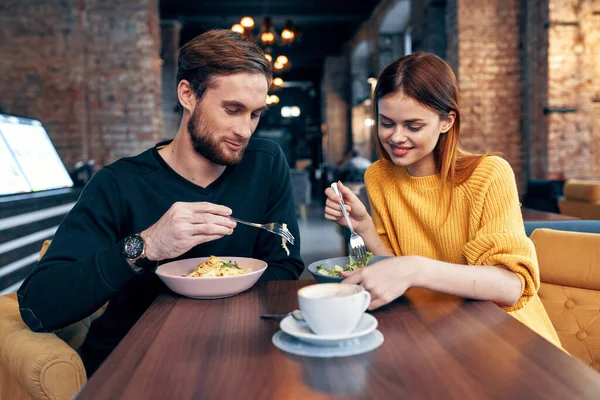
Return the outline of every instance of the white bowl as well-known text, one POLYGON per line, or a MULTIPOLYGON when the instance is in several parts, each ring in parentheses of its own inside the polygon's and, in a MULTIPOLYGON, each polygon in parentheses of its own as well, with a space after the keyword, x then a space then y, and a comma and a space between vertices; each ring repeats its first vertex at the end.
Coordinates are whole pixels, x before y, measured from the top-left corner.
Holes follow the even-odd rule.
POLYGON ((236 262, 246 273, 241 275, 226 277, 187 277, 199 264, 207 260, 209 257, 194 258, 170 262, 159 266, 156 271, 156 273, 169 289, 178 294, 188 297, 198 299, 215 299, 233 296, 238 294, 252 287, 257 281, 267 268, 267 263, 258 259, 238 257, 217 256, 223 260, 236 262))

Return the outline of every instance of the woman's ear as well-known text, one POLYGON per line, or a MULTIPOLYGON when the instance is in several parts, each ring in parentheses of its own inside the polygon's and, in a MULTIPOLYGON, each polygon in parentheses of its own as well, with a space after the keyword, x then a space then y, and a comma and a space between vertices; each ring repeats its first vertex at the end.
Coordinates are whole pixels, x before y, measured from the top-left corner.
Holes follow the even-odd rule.
POLYGON ((452 127, 455 121, 456 117, 456 112, 453 111, 452 110, 444 120, 442 120, 441 129, 441 133, 443 134, 448 132, 452 127))

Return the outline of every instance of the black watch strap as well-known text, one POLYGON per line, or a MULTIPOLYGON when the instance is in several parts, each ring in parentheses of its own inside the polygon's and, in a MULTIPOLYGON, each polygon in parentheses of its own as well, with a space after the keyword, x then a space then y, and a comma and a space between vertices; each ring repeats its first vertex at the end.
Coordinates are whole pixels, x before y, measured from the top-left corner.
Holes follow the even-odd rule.
POLYGON ((133 263, 138 267, 140 267, 146 269, 150 268, 154 268, 158 266, 158 261, 154 261, 150 260, 146 257, 142 257, 138 259, 133 263))

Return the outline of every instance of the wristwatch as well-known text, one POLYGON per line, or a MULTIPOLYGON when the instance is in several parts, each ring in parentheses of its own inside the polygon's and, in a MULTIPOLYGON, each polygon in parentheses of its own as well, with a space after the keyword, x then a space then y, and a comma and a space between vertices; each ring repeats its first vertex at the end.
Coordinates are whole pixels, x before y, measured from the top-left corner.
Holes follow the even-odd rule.
POLYGON ((146 257, 145 250, 145 243, 142 237, 138 234, 134 234, 125 238, 123 242, 122 249, 122 255, 128 260, 132 262, 135 266, 143 268, 153 267, 157 266, 158 262, 150 260, 146 257))

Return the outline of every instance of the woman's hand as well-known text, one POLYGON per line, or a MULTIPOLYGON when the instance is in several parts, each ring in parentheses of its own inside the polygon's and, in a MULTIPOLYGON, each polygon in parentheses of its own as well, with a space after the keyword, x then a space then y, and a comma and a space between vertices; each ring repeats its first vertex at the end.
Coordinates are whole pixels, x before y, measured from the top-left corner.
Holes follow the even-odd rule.
MULTIPOLYGON (((355 231, 360 234, 373 226, 372 220, 365 207, 360 200, 350 189, 346 187, 340 182, 338 182, 338 188, 342 196, 352 224, 355 231)), ((340 209, 339 203, 340 199, 335 193, 333 189, 330 187, 325 190, 327 198, 325 208, 325 218, 335 222, 341 226, 348 227, 347 223, 340 209)))
POLYGON ((343 283, 361 284, 370 294, 372 299, 368 310, 373 310, 385 305, 393 301, 405 293, 415 283, 417 274, 420 270, 420 265, 426 258, 415 256, 404 256, 400 257, 392 257, 375 263, 368 267, 349 272, 341 273, 346 278, 343 283))

